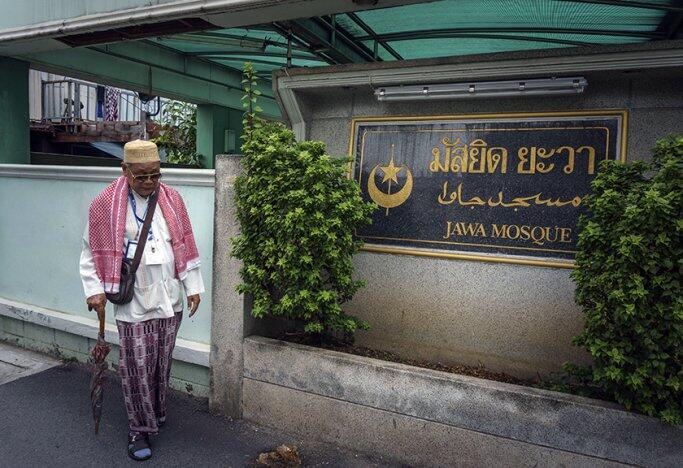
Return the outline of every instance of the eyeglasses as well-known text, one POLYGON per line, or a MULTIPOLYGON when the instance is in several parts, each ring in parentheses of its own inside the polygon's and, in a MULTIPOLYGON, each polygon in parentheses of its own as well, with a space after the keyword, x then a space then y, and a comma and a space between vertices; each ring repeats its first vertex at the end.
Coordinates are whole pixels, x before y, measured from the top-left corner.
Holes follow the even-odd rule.
POLYGON ((143 182, 149 180, 150 180, 154 182, 158 181, 162 176, 162 174, 160 173, 146 174, 141 174, 137 175, 133 173, 129 169, 129 172, 135 182, 143 182))

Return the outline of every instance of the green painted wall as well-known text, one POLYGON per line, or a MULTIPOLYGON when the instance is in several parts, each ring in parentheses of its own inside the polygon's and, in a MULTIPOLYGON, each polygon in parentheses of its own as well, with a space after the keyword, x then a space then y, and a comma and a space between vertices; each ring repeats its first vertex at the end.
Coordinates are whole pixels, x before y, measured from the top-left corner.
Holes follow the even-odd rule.
POLYGON ((29 80, 28 75, 30 63, 0 56, 0 123, 0 163, 29 163, 29 80))
MULTIPOLYGON (((77 316, 96 318, 87 310, 79 273, 81 242, 89 205, 94 197, 107 186, 109 182, 29 178, 0 177, 0 261, 4 274, 0 274, 0 296, 15 301, 31 304, 77 316)), ((178 336, 191 341, 210 343, 212 271, 214 187, 176 185, 170 183, 184 198, 194 230, 202 264, 201 269, 206 290, 198 312, 191 318, 184 316, 178 336)), ((114 323, 112 305, 107 306, 107 322, 114 323)))
POLYGON ((215 105, 208 104, 206 105, 199 105, 197 109, 197 152, 203 156, 204 167, 209 168, 214 168, 215 164, 215 155, 221 154, 238 152, 241 145, 242 123, 243 112, 237 110, 215 105), (226 146, 226 131, 231 131, 234 138, 234 144, 226 146))

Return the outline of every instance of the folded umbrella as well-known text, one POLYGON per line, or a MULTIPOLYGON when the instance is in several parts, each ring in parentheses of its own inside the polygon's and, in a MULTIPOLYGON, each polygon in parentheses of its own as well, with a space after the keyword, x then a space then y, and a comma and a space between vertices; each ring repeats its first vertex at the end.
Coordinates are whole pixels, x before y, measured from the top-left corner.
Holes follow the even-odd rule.
POLYGON ((110 350, 110 346, 104 341, 104 311, 100 312, 98 309, 99 327, 99 331, 97 343, 91 352, 91 363, 92 375, 90 385, 90 390, 91 404, 95 426, 95 434, 98 434, 100 421, 102 412, 103 392, 104 384, 106 380, 106 372, 108 365, 106 358, 110 350))

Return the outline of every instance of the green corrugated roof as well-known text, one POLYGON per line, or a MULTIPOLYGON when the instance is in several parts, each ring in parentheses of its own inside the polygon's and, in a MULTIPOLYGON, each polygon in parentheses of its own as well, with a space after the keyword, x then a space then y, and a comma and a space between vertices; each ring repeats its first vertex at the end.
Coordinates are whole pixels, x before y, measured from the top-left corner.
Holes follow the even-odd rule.
POLYGON ((360 61, 411 59, 593 45, 636 43, 667 38, 676 32, 666 28, 677 23, 671 17, 683 15, 683 8, 678 0, 442 0, 431 2, 324 17, 260 25, 250 28, 225 29, 154 39, 168 47, 234 68, 241 69, 244 61, 251 60, 258 71, 264 74, 287 65, 288 30, 292 33, 292 67, 309 67, 360 61))
MULTIPOLYGON (((552 0, 444 0, 432 3, 417 4, 394 8, 361 12, 357 14, 379 34, 401 31, 452 28, 505 28, 509 27, 526 28, 544 27, 551 28, 594 29, 608 30, 628 29, 644 31, 652 31, 656 28, 665 12, 660 10, 627 7, 623 6, 552 0)), ((669 4, 666 0, 652 3, 669 4)))

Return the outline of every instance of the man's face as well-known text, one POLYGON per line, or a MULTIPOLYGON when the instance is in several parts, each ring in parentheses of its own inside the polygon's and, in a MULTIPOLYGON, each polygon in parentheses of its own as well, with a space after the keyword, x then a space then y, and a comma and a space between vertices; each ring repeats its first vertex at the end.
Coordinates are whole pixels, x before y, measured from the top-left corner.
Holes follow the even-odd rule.
POLYGON ((131 188, 142 197, 146 197, 150 195, 155 191, 159 184, 160 176, 160 162, 156 161, 155 162, 128 164, 122 164, 122 168, 125 176, 131 188))

